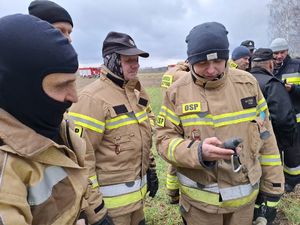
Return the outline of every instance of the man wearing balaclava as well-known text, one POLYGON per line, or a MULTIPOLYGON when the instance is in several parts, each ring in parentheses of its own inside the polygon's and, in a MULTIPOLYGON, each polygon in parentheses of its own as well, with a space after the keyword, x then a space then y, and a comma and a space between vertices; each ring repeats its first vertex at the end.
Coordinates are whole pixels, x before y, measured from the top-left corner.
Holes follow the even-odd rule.
POLYGON ((181 191, 180 200, 180 210, 185 224, 192 225, 233 225, 237 224, 252 225, 255 201, 258 206, 259 218, 267 221, 271 224, 276 215, 275 206, 278 202, 283 191, 284 180, 280 157, 270 121, 266 103, 255 78, 244 71, 232 69, 226 67, 229 54, 229 46, 226 29, 222 24, 215 22, 207 22, 194 27, 187 36, 187 53, 190 70, 190 75, 178 81, 167 90, 157 121, 157 143, 158 151, 166 161, 177 167, 177 174, 181 191))
POLYGON ((45 0, 35 0, 30 3, 28 10, 29 14, 37 17, 48 22, 61 31, 64 36, 71 42, 72 40, 70 35, 71 35, 73 28, 73 22, 71 17, 69 13, 62 7, 56 3, 51 1, 45 0))
POLYGON ((104 198, 105 205, 108 209, 108 213, 116 225, 141 225, 145 224, 143 208, 144 200, 146 193, 149 192, 149 196, 154 197, 158 189, 158 181, 155 169, 155 162, 151 153, 152 137, 151 124, 148 115, 150 111, 150 105, 149 98, 137 77, 139 65, 139 56, 148 58, 149 54, 137 48, 133 39, 128 35, 124 33, 114 32, 110 32, 106 37, 103 43, 102 52, 104 63, 101 69, 103 73, 99 79, 84 88, 80 94, 78 103, 73 106, 70 110, 69 115, 74 119, 77 133, 84 138, 88 137, 94 147, 96 160, 95 165, 98 181, 101 185, 100 190, 104 198))
POLYGON ((106 210, 103 206, 102 197, 97 188, 93 188, 94 184, 88 184, 88 176, 96 176, 86 169, 85 157, 87 145, 76 133, 69 130, 69 122, 63 120, 63 115, 73 102, 78 102, 75 83, 78 66, 77 54, 67 39, 56 29, 48 23, 30 15, 16 14, 0 18, 0 148, 0 224, 10 225, 21 224, 75 224, 80 214, 89 220, 89 224, 109 224, 106 210))

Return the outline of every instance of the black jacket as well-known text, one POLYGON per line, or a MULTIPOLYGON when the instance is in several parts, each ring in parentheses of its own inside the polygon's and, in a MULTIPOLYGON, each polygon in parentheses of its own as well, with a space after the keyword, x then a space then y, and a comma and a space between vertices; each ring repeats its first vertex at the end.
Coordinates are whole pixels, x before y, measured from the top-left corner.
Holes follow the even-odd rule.
POLYGON ((279 146, 285 147, 293 145, 293 138, 297 125, 295 112, 291 101, 289 95, 284 86, 283 82, 278 79, 266 70, 262 68, 258 67, 251 68, 251 72, 258 81, 261 89, 265 98, 267 102, 275 135, 277 139, 279 146))
MULTIPOLYGON (((293 59, 288 55, 283 62, 282 66, 278 69, 274 70, 274 74, 279 80, 283 81, 289 77, 298 77, 300 81, 300 60, 298 59, 293 59)), ((287 83, 293 83, 292 89, 289 93, 293 106, 297 115, 298 114, 300 113, 300 100, 299 102, 300 96, 300 88, 299 83, 295 82, 290 82, 290 81, 287 83)))

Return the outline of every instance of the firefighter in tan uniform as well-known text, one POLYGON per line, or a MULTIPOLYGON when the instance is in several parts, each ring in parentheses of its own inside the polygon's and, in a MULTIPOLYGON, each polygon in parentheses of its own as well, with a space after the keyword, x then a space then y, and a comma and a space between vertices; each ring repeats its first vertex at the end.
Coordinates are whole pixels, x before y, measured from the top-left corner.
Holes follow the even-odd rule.
POLYGON ((158 182, 155 170, 155 164, 153 156, 150 152, 152 140, 151 127, 150 121, 148 115, 149 103, 149 99, 144 89, 136 76, 139 66, 138 61, 138 57, 148 57, 149 54, 137 48, 132 38, 127 34, 115 32, 110 32, 105 39, 103 45, 102 53, 104 60, 104 64, 101 69, 103 73, 99 79, 84 88, 80 94, 79 98, 79 102, 72 107, 69 114, 75 121, 76 129, 81 136, 88 136, 94 148, 96 159, 95 166, 100 189, 104 197, 105 206, 108 208, 108 212, 116 225, 140 225, 145 224, 143 209, 144 198, 148 190, 150 192, 149 196, 154 197, 158 188, 158 182))
POLYGON ((266 102, 255 79, 246 72, 225 67, 228 59, 228 46, 227 31, 223 25, 215 22, 200 24, 193 28, 187 37, 188 59, 191 70, 190 76, 179 80, 167 90, 160 113, 157 119, 157 146, 160 154, 168 162, 177 167, 177 175, 179 179, 181 195, 180 200, 180 208, 185 224, 192 225, 228 225, 239 224, 248 225, 252 224, 254 206, 256 201, 255 217, 265 217, 270 225, 276 216, 276 206, 283 191, 283 184, 284 180, 280 156, 269 118, 266 102))
POLYGON ((28 15, 18 14, 4 17, 0 19, 0 138, 0 225, 28 224, 59 225, 70 225, 79 222, 81 217, 88 219, 90 224, 105 225, 110 224, 107 212, 98 189, 93 187, 87 178, 95 176, 86 159, 92 161, 93 155, 84 140, 79 138, 77 134, 69 129, 69 121, 62 121, 64 112, 72 103, 77 101, 75 82, 78 65, 77 54, 69 42, 61 33, 46 22, 28 15))
MULTIPOLYGON (((163 96, 165 95, 165 91, 176 81, 180 78, 184 76, 189 74, 189 66, 187 62, 178 62, 175 66, 170 68, 164 73, 162 78, 161 87, 163 92, 163 96)), ((179 202, 179 186, 178 179, 176 175, 176 167, 172 166, 172 164, 168 164, 167 176, 166 183, 167 193, 170 198, 170 204, 178 204, 179 202)))

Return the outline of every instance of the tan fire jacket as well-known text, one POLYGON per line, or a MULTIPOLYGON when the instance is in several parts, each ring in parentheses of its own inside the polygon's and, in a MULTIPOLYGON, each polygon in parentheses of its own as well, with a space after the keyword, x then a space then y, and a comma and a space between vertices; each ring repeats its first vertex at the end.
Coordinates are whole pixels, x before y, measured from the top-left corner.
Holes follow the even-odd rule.
MULTIPOLYGON (((104 197, 105 206, 108 208, 109 214, 113 217, 129 213, 139 209, 143 204, 143 199, 147 190, 146 179, 146 174, 149 164, 150 150, 152 142, 151 127, 147 111, 149 107, 149 99, 144 89, 137 79, 131 80, 126 83, 110 72, 109 74, 102 74, 100 78, 91 84, 85 87, 80 94, 78 103, 72 106, 69 114, 75 122, 77 133, 83 136, 87 135, 91 141, 95 151, 96 161, 96 171, 101 191, 104 197)), ((104 66, 102 72, 107 70, 104 66)))
POLYGON ((41 224, 46 225, 55 224, 59 225, 63 224, 70 225, 76 222, 83 207, 91 224, 100 220, 108 212, 103 206, 102 197, 97 189, 92 189, 88 182, 88 177, 92 176, 85 167, 86 147, 86 143, 81 139, 72 131, 67 132, 66 122, 62 123, 61 134, 64 143, 68 143, 68 146, 55 144, 57 143, 36 133, 33 130, 22 124, 4 110, 0 109, 0 139, 2 142, 0 148, 0 224, 8 225, 25 224, 41 224), (72 150, 68 147, 72 145, 72 150))
POLYGON ((177 167, 179 181, 182 195, 181 203, 185 209, 189 210, 190 205, 211 213, 221 213, 232 212, 246 204, 254 201, 259 191, 271 195, 277 196, 283 193, 283 184, 284 180, 280 156, 269 118, 266 102, 254 77, 246 72, 234 69, 228 69, 222 77, 215 81, 209 81, 191 75, 185 79, 181 79, 168 89, 160 112, 157 118, 157 148, 164 159, 177 167), (213 168, 208 168, 199 163, 198 147, 201 140, 214 136, 223 141, 233 137, 239 137, 243 139, 240 157, 242 168, 239 172, 233 172, 230 161, 218 160, 213 168), (266 129, 272 134, 268 139, 262 140, 259 134, 266 129))
POLYGON ((161 87, 164 88, 169 88, 171 85, 172 84, 181 77, 189 73, 189 67, 188 63, 184 62, 179 62, 173 67, 172 67, 165 72, 162 78, 161 87))

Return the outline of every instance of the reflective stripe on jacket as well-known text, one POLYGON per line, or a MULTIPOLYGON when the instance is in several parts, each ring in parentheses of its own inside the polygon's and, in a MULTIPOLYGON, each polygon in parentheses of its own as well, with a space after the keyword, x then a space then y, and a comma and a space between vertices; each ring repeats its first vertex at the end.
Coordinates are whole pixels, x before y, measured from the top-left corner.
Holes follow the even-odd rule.
POLYGON ((284 179, 280 156, 270 121, 266 102, 254 77, 245 71, 228 68, 225 73, 220 79, 213 81, 208 81, 190 74, 186 79, 181 79, 167 90, 157 121, 157 148, 165 160, 177 166, 178 172, 194 182, 206 186, 216 183, 219 194, 213 193, 203 199, 197 193, 204 190, 198 190, 181 184, 183 198, 194 206, 208 212, 226 213, 234 211, 246 204, 254 201, 258 192, 257 184, 260 184, 259 191, 273 195, 282 195, 284 179), (215 167, 210 169, 204 167, 200 164, 198 156, 198 146, 201 140, 214 136, 223 141, 235 137, 243 138, 242 149, 240 155, 240 160, 243 168, 237 173, 233 172, 230 161, 224 160, 217 161, 215 167), (219 202, 220 195, 223 190, 236 190, 245 194, 239 198, 228 198, 228 202, 234 201, 234 203, 226 204, 227 201, 223 199, 219 202), (262 140, 259 133, 264 130, 268 130, 271 135, 268 139, 262 140), (196 134, 198 139, 193 139, 196 134))

